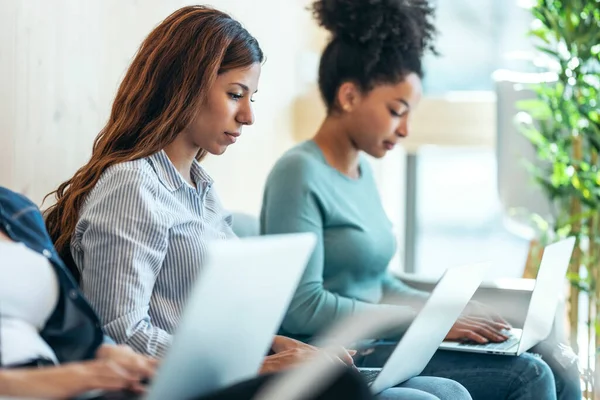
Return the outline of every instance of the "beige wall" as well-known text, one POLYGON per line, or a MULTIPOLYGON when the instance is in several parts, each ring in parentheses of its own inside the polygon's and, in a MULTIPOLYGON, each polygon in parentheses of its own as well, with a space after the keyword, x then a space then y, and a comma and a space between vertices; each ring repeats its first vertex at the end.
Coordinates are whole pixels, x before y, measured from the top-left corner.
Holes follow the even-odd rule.
MULTIPOLYGON (((191 2, 177 0, 0 0, 0 184, 26 194, 40 205, 44 195, 70 176, 89 158, 93 140, 107 119, 114 94, 126 68, 145 35, 172 11, 191 2)), ((265 179, 274 162, 285 150, 314 133, 324 115, 316 84, 319 55, 328 35, 317 27, 306 8, 310 0, 213 0, 211 4, 234 15, 258 38, 267 56, 255 105, 256 124, 246 130, 241 140, 221 157, 209 157, 204 164, 216 181, 219 192, 226 206, 233 210, 258 213, 265 179)), ((386 208, 396 225, 403 226, 402 152, 397 152, 374 164, 386 208)))
MULTIPOLYGON (((114 93, 130 60, 144 36, 162 19, 175 9, 190 2, 174 0, 0 0, 0 183, 26 194, 39 203, 44 195, 74 173, 89 157, 93 140, 107 118, 114 93)), ((236 16, 259 40, 268 59, 264 66, 255 109, 257 123, 246 131, 242 140, 222 157, 207 159, 206 166, 215 179, 226 205, 234 209, 256 212, 260 205, 260 195, 266 174, 278 156, 303 136, 300 131, 311 131, 320 121, 322 109, 314 87, 317 56, 323 36, 311 21, 303 0, 214 0, 211 4, 236 16), (308 99, 318 113, 311 115, 296 112, 308 99)))
MULTIPOLYGON (((177 0, 0 0, 0 184, 26 194, 39 204, 43 196, 71 175, 89 158, 92 142, 107 118, 114 93, 138 45, 151 29, 171 12, 190 2, 177 0)), ((216 181, 225 205, 234 210, 257 213, 260 207, 262 189, 269 170, 281 153, 299 141, 311 137, 324 115, 316 84, 318 58, 327 36, 312 20, 305 8, 310 0, 212 0, 213 5, 233 14, 258 38, 268 59, 264 66, 255 108, 256 124, 246 130, 240 142, 230 148, 224 156, 209 158, 204 164, 216 181)), ((404 144, 410 152, 425 144, 491 146, 494 140, 495 102, 488 94, 476 98, 471 93, 465 96, 424 99, 414 118, 411 136, 404 144)), ((385 208, 397 228, 399 244, 403 244, 404 153, 400 149, 373 163, 385 208)))

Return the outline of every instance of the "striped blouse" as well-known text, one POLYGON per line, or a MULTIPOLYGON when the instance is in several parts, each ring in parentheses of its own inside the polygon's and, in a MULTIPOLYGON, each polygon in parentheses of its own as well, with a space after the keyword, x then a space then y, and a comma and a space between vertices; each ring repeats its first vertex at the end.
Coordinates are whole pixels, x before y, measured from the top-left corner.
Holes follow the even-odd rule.
POLYGON ((163 150, 145 158, 112 166, 104 172, 82 207, 77 225, 71 241, 72 256, 81 274, 82 290, 99 315, 106 333, 119 343, 127 344, 142 353, 159 357, 163 356, 171 341, 171 336, 179 321, 183 306, 191 290, 206 256, 207 241, 236 237, 231 229, 232 217, 223 208, 216 194, 212 180, 196 161, 192 166, 191 175, 196 189, 187 183, 173 165, 163 150))

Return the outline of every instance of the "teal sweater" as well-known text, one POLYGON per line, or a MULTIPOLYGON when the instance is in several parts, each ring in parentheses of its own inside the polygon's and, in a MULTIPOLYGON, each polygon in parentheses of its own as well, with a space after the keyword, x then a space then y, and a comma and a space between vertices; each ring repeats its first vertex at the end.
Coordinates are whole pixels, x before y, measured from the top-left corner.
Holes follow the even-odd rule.
POLYGON ((282 325, 282 333, 298 337, 315 335, 334 321, 358 312, 403 304, 409 321, 415 310, 406 304, 421 305, 428 294, 412 289, 392 277, 387 268, 396 248, 392 225, 383 209, 369 163, 361 156, 360 165, 360 179, 349 178, 330 166, 315 141, 307 141, 288 151, 275 165, 268 178, 264 194, 261 216, 261 230, 263 234, 271 234, 301 232, 314 232, 318 238, 318 243, 296 292, 282 325))

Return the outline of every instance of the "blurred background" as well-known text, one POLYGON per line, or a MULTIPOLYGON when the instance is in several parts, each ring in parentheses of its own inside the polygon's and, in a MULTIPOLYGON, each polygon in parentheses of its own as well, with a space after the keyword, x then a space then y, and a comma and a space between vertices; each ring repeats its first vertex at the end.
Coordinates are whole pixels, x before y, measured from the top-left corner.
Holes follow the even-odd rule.
MULTIPOLYGON (((495 280, 496 287, 520 290, 517 282, 503 287, 502 280, 536 276, 524 273, 531 240, 538 237, 531 228, 531 213, 536 213, 550 221, 547 200, 531 182, 531 173, 526 172, 523 161, 537 162, 534 150, 516 128, 517 101, 536 97, 527 84, 556 81, 532 56, 532 39, 526 35, 533 21, 527 0, 431 0, 437 6, 438 48, 440 56, 425 59, 424 98, 412 117, 410 137, 382 160, 372 160, 383 203, 396 229, 398 250, 389 268, 397 272, 415 273, 434 282, 447 267, 473 262, 489 261, 492 265, 488 278, 495 280)), ((94 139, 107 120, 114 95, 124 73, 145 35, 171 12, 192 2, 179 0, 0 0, 0 184, 23 193, 42 206, 42 199, 88 160, 94 139)), ((275 161, 290 147, 313 136, 324 116, 324 108, 318 93, 316 81, 320 54, 327 41, 327 33, 316 26, 307 10, 310 0, 211 0, 210 4, 234 15, 257 37, 267 57, 255 103, 256 122, 223 157, 208 157, 204 164, 214 179, 225 206, 233 211, 258 216, 265 179, 275 161)), ((580 354, 591 374, 590 360, 600 344, 600 335, 581 335, 598 314, 593 302, 571 287, 570 304, 570 341, 575 349, 579 340, 580 354)), ((570 279, 588 284, 587 291, 594 299, 588 272, 600 269, 595 263, 581 273, 576 261, 570 279)), ((582 72, 595 79, 600 90, 600 73, 582 72)), ((597 107, 593 93, 587 106, 597 107)), ((563 131, 569 140, 578 135, 563 131)), ((566 65, 572 75, 580 61, 573 67, 566 65)), ((529 281, 526 292, 530 293, 534 281, 529 281)), ((579 180, 571 185, 579 190, 579 180)), ((562 308, 556 315, 566 315, 562 308)), ((595 45, 595 58, 600 48, 595 45)))
MULTIPOLYGON (((500 200, 505 187, 518 196, 527 182, 500 183, 498 137, 514 135, 511 121, 515 113, 498 114, 498 85, 493 73, 499 69, 531 73, 531 63, 524 56, 531 46, 526 34, 532 16, 514 0, 437 0, 438 48, 442 56, 426 60, 425 97, 413 120, 411 133, 403 149, 396 150, 383 160, 373 161, 384 204, 397 229, 399 248, 391 268, 438 277, 447 267, 471 261, 492 261, 492 277, 521 277, 530 237, 507 224, 508 211, 518 199, 500 200), (503 120, 508 132, 498 132, 503 120)), ((24 193, 40 204, 45 194, 74 173, 90 156, 92 142, 108 116, 112 99, 125 70, 144 36, 172 11, 191 2, 175 0, 0 0, 0 184, 24 193)), ((204 165, 215 178, 225 205, 234 211, 258 214, 265 178, 276 159, 289 147, 312 136, 325 113, 315 83, 319 57, 328 35, 316 26, 306 8, 308 0, 213 0, 210 4, 233 14, 258 38, 267 56, 255 104, 256 124, 222 157, 210 157, 204 165)), ((507 165, 518 164, 518 146, 508 152, 517 160, 507 165)))

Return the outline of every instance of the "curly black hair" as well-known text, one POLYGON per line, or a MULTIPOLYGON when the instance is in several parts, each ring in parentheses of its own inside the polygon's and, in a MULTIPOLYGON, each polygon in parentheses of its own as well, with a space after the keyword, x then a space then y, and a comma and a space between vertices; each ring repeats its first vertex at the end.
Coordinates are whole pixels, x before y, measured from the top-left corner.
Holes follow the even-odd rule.
POLYGON ((319 72, 319 84, 322 96, 329 110, 335 107, 335 100, 337 92, 342 83, 349 81, 355 82, 365 92, 370 90, 377 84, 399 83, 410 72, 423 76, 422 57, 428 50, 437 55, 433 42, 436 32, 433 22, 434 9, 427 0, 319 0, 314 2, 310 8, 319 25, 332 32, 332 37, 321 57, 319 72))

